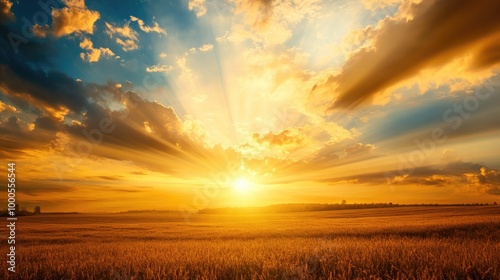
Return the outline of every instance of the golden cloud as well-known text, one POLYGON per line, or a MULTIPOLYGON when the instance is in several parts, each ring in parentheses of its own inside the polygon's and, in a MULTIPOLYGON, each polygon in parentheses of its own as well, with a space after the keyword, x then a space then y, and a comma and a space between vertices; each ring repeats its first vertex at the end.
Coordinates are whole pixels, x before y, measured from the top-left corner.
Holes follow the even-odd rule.
POLYGON ((110 58, 116 55, 108 48, 94 48, 91 40, 87 38, 83 38, 85 39, 79 44, 82 49, 87 51, 86 53, 82 52, 80 55, 81 59, 85 61, 92 62, 98 62, 101 57, 110 58))
POLYGON ((4 103, 0 100, 0 113, 3 112, 9 112, 14 113, 18 111, 15 107, 4 103))
POLYGON ((99 12, 87 9, 83 0, 66 0, 64 2, 67 7, 52 10, 53 24, 53 34, 58 37, 69 35, 75 33, 84 33, 93 34, 94 23, 100 18, 99 12))
POLYGON ((131 21, 139 23, 138 24, 140 29, 145 32, 148 33, 153 32, 166 35, 167 33, 165 29, 161 28, 157 22, 153 22, 153 26, 149 26, 145 25, 144 21, 136 17, 132 16, 130 16, 131 21))
POLYGON ((205 14, 207 10, 205 2, 205 0, 189 0, 188 4, 188 8, 190 11, 194 11, 197 17, 200 17, 205 14))
POLYGON ((34 24, 32 28, 32 31, 35 36, 44 38, 45 37, 50 33, 50 28, 47 24, 43 26, 37 25, 39 24, 34 24))
POLYGON ((118 36, 115 40, 117 44, 123 47, 121 48, 125 51, 135 50, 139 48, 138 43, 138 34, 135 30, 130 27, 130 22, 127 22, 123 27, 115 26, 106 22, 106 26, 107 28, 106 32, 109 36, 111 38, 118 36))
POLYGON ((268 132, 267 134, 261 135, 256 133, 252 135, 253 138, 257 143, 264 144, 264 143, 275 146, 298 146, 302 145, 305 141, 306 137, 302 134, 300 129, 287 129, 280 132, 275 134, 276 133, 268 132))
POLYGON ((416 75, 421 71, 430 68, 437 68, 450 62, 455 58, 470 54, 477 58, 475 68, 494 65, 500 61, 500 57, 493 48, 497 42, 492 38, 498 38, 500 31, 500 18, 495 14, 500 8, 500 2, 493 0, 487 0, 479 2, 460 0, 451 2, 442 0, 425 0, 418 3, 409 3, 401 6, 398 14, 380 21, 376 28, 367 33, 370 37, 371 44, 359 50, 350 56, 342 68, 339 74, 331 76, 326 82, 313 90, 320 91, 332 97, 334 101, 331 109, 341 107, 353 107, 373 99, 378 94, 416 75), (480 52, 484 49, 489 50, 486 58, 481 58, 480 52))

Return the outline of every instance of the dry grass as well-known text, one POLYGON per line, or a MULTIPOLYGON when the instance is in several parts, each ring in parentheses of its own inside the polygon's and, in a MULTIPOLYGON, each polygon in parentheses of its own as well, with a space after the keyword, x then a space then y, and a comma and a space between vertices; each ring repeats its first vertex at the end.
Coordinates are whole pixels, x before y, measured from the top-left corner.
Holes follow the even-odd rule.
POLYGON ((220 215, 194 215, 187 225, 179 214, 131 214, 35 216, 18 219, 17 274, 8 274, 5 268, 0 273, 0 279, 500 279, 500 207, 422 207, 356 210, 236 216, 220 215))

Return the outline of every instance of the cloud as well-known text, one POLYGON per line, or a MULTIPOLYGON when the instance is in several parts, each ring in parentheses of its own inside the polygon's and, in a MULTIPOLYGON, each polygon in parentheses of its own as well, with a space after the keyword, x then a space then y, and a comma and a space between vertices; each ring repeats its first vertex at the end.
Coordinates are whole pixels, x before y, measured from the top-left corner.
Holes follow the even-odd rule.
MULTIPOLYGON (((63 182, 56 180, 49 180, 45 179, 43 180, 37 179, 33 179, 23 178, 19 180, 19 184, 23 184, 24 188, 23 188, 22 192, 30 196, 37 196, 42 195, 47 193, 56 194, 67 193, 76 191, 77 189, 74 184, 71 184, 71 182, 63 182)), ((44 174, 45 176, 48 174, 44 174)))
POLYGON ((49 34, 50 34, 50 28, 47 24, 43 26, 37 25, 39 24, 34 24, 32 28, 32 31, 35 36, 44 38, 45 37, 49 34))
POLYGON ((138 33, 133 29, 129 26, 130 22, 127 22, 123 27, 115 26, 111 24, 106 22, 106 26, 107 28, 106 33, 111 39, 115 36, 119 36, 114 41, 121 46, 124 51, 128 51, 135 50, 139 48, 138 43, 138 33))
POLYGON ((138 33, 133 29, 129 26, 129 22, 128 22, 122 27, 117 27, 111 24, 106 22, 106 26, 107 28, 106 32, 112 39, 114 35, 115 35, 136 41, 138 40, 138 33))
POLYGON ((361 0, 361 2, 365 7, 366 8, 370 10, 382 9, 387 7, 390 6, 403 3, 404 2, 408 0, 361 0))
POLYGON ((161 28, 158 23, 154 22, 154 26, 146 26, 143 20, 133 16, 129 16, 131 20, 127 22, 124 26, 120 27, 106 22, 106 33, 112 40, 115 36, 115 42, 121 46, 124 51, 130 51, 139 49, 139 40, 137 31, 130 27, 130 22, 137 22, 141 30, 147 33, 154 32, 161 34, 167 34, 165 29, 161 28))
MULTIPOLYGON (((75 100, 81 100, 80 107, 73 107, 69 101, 62 107, 75 109, 75 111, 66 109, 63 115, 47 116, 44 111, 34 112, 35 121, 25 121, 13 116, 3 118, 3 114, 12 114, 4 110, 0 114, 0 142, 2 149, 0 156, 5 157, 12 155, 21 156, 24 152, 43 151, 57 158, 58 169, 71 171, 71 167, 86 157, 79 145, 86 144, 84 151, 88 151, 95 157, 132 161, 153 170, 171 174, 180 173, 193 174, 193 170, 207 171, 214 168, 211 155, 213 152, 205 146, 203 129, 192 120, 181 121, 172 107, 145 100, 133 92, 127 91, 111 82, 106 86, 66 81, 62 75, 56 82, 65 84, 62 90, 75 100), (101 127, 104 119, 112 120, 113 132, 103 132, 100 142, 96 144, 97 135, 95 131, 101 127), (166 163, 158 164, 159 158, 168 159, 166 163), (115 109, 111 109, 111 104, 122 104, 115 109)), ((30 94, 19 96, 35 107, 46 109, 61 107, 57 102, 48 103, 56 97, 40 94, 44 89, 39 85, 26 86, 32 82, 19 83, 19 79, 11 81, 30 94)), ((12 88, 2 88, 1 92, 7 92, 8 97, 16 96, 12 88)), ((50 84, 54 83, 53 74, 49 74, 46 82, 50 84)), ((0 71, 1 80, 7 77, 0 71)), ((6 98, 0 93, 0 98, 6 98)), ((26 116, 25 110, 21 115, 26 116)))
POLYGON ((241 42, 246 40, 250 40, 265 47, 273 47, 284 43, 292 37, 294 27, 305 19, 313 19, 316 15, 320 8, 321 0, 293 1, 252 0, 234 0, 235 6, 231 29, 222 36, 215 37, 218 42, 241 42))
POLYGON ((203 47, 197 48, 202 52, 208 52, 210 51, 215 47, 211 44, 206 44, 202 46, 203 47))
POLYGON ((474 54, 470 67, 474 70, 481 70, 485 68, 491 67, 497 64, 500 60, 500 33, 498 36, 492 38, 491 42, 489 42, 483 46, 474 54))
POLYGON ((159 56, 161 58, 166 58, 167 56, 168 55, 164 53, 160 53, 159 56))
MULTIPOLYGON (((11 68, 7 65, 0 65, 0 77, 3 82, 0 86, 2 92, 14 100, 27 102, 37 112, 42 112, 56 117, 60 114, 62 114, 68 109, 75 112, 79 112, 88 102, 85 96, 82 96, 82 88, 81 83, 78 83, 65 74, 55 71, 46 72, 40 69, 32 69, 29 65, 23 64, 17 64, 15 68, 11 68), (29 79, 24 78, 29 76, 29 79)), ((27 105, 26 109, 30 108, 27 105)))
POLYGON ((267 134, 261 135, 257 133, 253 134, 252 137, 256 142, 262 144, 266 144, 274 146, 299 146, 305 143, 306 137, 302 134, 300 129, 287 129, 280 132, 275 134, 276 133, 268 132, 267 134))
POLYGON ((246 23, 256 26, 260 26, 265 25, 269 22, 271 17, 273 13, 273 0, 236 0, 235 2, 237 7, 236 10, 237 13, 244 13, 246 23))
POLYGON ((353 146, 346 147, 344 150, 346 154, 346 156, 352 156, 357 155, 370 153, 375 147, 371 144, 366 144, 358 143, 353 146))
POLYGON ((500 195, 500 170, 489 169, 485 167, 481 167, 479 172, 464 173, 464 176, 468 184, 464 186, 461 186, 460 190, 468 192, 485 192, 494 195, 500 195))
MULTIPOLYGON (((225 156, 216 154, 225 152, 207 148, 204 132, 200 125, 194 120, 181 121, 172 107, 145 100, 138 93, 130 91, 131 86, 118 87, 114 82, 104 85, 82 83, 60 72, 44 70, 19 59, 29 52, 36 55, 37 44, 28 49, 21 48, 17 56, 11 55, 12 49, 7 49, 5 53, 0 53, 0 101, 2 99, 0 117, 0 133, 1 157, 20 157, 25 154, 46 153, 42 158, 51 157, 51 162, 58 162, 57 169, 69 174, 80 161, 87 158, 79 152, 78 144, 85 143, 85 150, 91 153, 90 161, 96 158, 108 158, 123 161, 131 161, 152 170, 170 174, 186 174, 192 177, 193 171, 203 177, 223 163, 225 156), (113 120, 114 132, 103 134, 102 142, 94 145, 95 134, 89 136, 83 132, 94 133, 105 119, 113 120), (168 159, 166 163, 159 164, 161 158, 168 159)), ((85 39, 80 43, 83 49, 91 50, 95 49, 90 39, 85 39)), ((91 61, 93 56, 90 51, 87 58, 91 61)))
POLYGON ((146 72, 170 72, 173 68, 172 66, 162 65, 154 65, 146 68, 146 72))
POLYGON ((130 39, 127 39, 123 40, 120 38, 116 38, 116 43, 122 46, 122 49, 125 51, 135 50, 139 48, 139 47, 137 44, 137 42, 130 39))
POLYGON ((101 57, 110 58, 116 55, 108 48, 94 48, 91 40, 87 38, 83 38, 85 39, 79 44, 82 49, 87 51, 85 54, 83 51, 80 55, 81 59, 88 62, 92 63, 93 62, 98 62, 101 57))
POLYGON ((52 27, 54 36, 60 37, 76 33, 84 33, 93 34, 94 24, 100 17, 99 12, 87 9, 83 0, 65 0, 64 3, 68 6, 61 9, 53 9, 52 12, 53 23, 52 27))
POLYGON ((397 170, 386 172, 378 172, 362 174, 337 178, 332 181, 352 180, 356 179, 360 183, 379 185, 384 183, 389 184, 405 185, 424 186, 447 187, 458 193, 467 193, 500 195, 500 170, 490 169, 481 164, 470 162, 455 161, 442 165, 435 165, 415 168, 411 174, 401 172, 397 170))
POLYGON ((202 16, 206 13, 207 9, 206 7, 205 0, 189 0, 188 4, 188 8, 190 11, 194 11, 197 17, 201 17, 202 16))
POLYGON ((147 33, 154 32, 161 34, 167 34, 166 30, 160 27, 157 22, 153 22, 153 27, 145 25, 143 20, 133 16, 130 16, 131 21, 136 22, 139 24, 139 28, 143 31, 147 33))
POLYGON ((85 9, 85 0, 66 0, 62 1, 67 5, 65 6, 76 8, 85 9))
POLYGON ((460 162, 461 160, 461 159, 453 149, 447 149, 442 152, 442 160, 447 163, 460 162))
POLYGON ((6 104, 0 100, 0 113, 5 112, 9 112, 14 113, 18 111, 15 107, 10 105, 6 104))
POLYGON ((8 0, 0 0, 0 22, 11 20, 15 19, 15 17, 11 10, 13 3, 8 0))
POLYGON ((192 87, 196 86, 195 79, 193 72, 189 67, 187 64, 187 59, 185 54, 184 56, 177 58, 176 63, 181 73, 180 76, 181 80, 186 84, 186 87, 190 88, 192 91, 192 87))
POLYGON ((330 166, 344 164, 365 160, 369 158, 373 157, 372 152, 375 148, 375 146, 370 144, 357 143, 351 139, 345 139, 335 143, 331 143, 325 144, 318 149, 312 154, 307 159, 308 162, 312 164, 312 168, 321 166, 322 165, 330 166))
POLYGON ((53 119, 50 117, 38 118, 32 123, 28 123, 15 116, 11 116, 4 119, 0 119, 0 145, 2 145, 2 151, 0 151, 0 157, 5 158, 19 158, 26 152, 30 150, 37 150, 46 148, 56 137, 57 125, 55 127, 52 125, 57 124, 57 120, 53 119), (52 130, 48 130, 47 127, 52 127, 52 130))
MULTIPOLYGON (((492 39, 498 37, 500 30, 500 18, 495 14, 500 8, 500 2, 495 0, 486 0, 477 3, 465 0, 460 0, 451 2, 443 0, 425 0, 417 4, 411 2, 405 6, 405 10, 400 9, 399 15, 384 18, 370 34, 372 42, 369 46, 361 49, 350 56, 342 68, 339 74, 331 76, 326 83, 313 90, 319 90, 333 97, 334 103, 331 108, 342 108, 353 107, 372 99, 377 94, 417 74, 422 70, 433 67, 439 67, 451 62, 455 58, 470 54, 476 58, 481 52, 479 47, 486 45, 491 47, 498 42, 492 39)), ((500 58, 494 52, 485 59, 478 59, 475 68, 498 63, 500 58)))

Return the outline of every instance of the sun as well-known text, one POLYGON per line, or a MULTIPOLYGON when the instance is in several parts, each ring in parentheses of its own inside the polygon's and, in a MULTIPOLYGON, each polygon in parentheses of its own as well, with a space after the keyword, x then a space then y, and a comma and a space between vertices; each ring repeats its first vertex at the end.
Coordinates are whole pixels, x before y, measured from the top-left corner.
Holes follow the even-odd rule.
POLYGON ((249 190, 250 185, 251 185, 249 181, 244 178, 238 178, 233 182, 233 186, 236 191, 241 192, 245 192, 249 190))

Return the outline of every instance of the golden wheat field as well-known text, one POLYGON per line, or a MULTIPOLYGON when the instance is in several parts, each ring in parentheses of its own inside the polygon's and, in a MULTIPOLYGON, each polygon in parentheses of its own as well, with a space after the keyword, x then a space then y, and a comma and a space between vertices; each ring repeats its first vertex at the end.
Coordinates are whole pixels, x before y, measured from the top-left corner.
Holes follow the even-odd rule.
POLYGON ((0 279, 292 279, 500 279, 500 207, 490 206, 472 207, 412 207, 271 214, 224 215, 220 214, 192 214, 187 224, 182 215, 175 213, 148 213, 45 215, 22 217, 18 220, 16 274, 7 273, 6 268, 0 272, 0 279))

